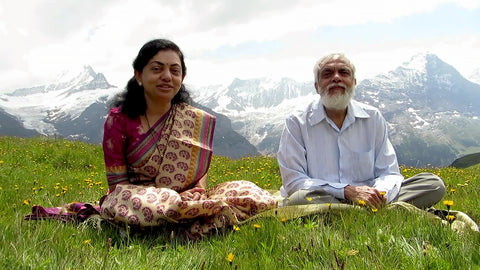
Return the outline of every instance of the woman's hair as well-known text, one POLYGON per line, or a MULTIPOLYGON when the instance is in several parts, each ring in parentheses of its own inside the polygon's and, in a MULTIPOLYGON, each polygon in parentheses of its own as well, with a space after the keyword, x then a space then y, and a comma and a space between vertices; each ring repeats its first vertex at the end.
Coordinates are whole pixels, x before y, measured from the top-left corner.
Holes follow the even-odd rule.
MULTIPOLYGON (((128 81, 128 82, 125 90, 118 94, 112 103, 112 107, 121 107, 121 112, 131 118, 135 118, 146 113, 146 103, 143 86, 140 86, 134 76, 128 81)), ((177 53, 181 61, 182 75, 182 80, 185 76, 187 71, 184 60, 184 55, 178 46, 170 40, 162 39, 154 39, 143 45, 133 63, 134 70, 141 72, 148 63, 159 51, 166 50, 171 50, 177 53)), ((171 102, 173 104, 184 102, 191 104, 191 99, 190 94, 187 90, 183 83, 182 83, 179 91, 173 98, 171 102)))

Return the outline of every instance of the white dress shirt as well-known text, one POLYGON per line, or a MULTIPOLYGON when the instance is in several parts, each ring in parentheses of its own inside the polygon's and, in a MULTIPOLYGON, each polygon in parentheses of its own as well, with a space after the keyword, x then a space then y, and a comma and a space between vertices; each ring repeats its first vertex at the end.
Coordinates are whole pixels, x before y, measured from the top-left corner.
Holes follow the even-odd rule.
POLYGON ((285 126, 281 139, 277 156, 280 168, 283 184, 281 189, 282 196, 287 197, 296 191, 302 189, 311 190, 321 188, 338 199, 344 199, 344 187, 348 185, 363 186, 370 186, 387 193, 387 202, 391 201, 397 196, 404 178, 400 173, 394 149, 388 138, 387 124, 379 110, 371 106, 352 100, 348 105, 346 117, 340 130, 327 116, 321 102, 318 98, 310 104, 305 111, 293 114, 287 118, 285 126))

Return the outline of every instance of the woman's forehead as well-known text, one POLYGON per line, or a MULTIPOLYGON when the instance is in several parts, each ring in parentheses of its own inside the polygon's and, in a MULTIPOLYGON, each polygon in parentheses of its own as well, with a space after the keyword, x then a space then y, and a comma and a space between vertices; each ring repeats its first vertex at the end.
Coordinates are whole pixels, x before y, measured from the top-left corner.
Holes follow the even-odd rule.
POLYGON ((159 62, 163 64, 173 65, 178 64, 176 65, 181 65, 180 57, 178 55, 175 51, 171 50, 161 50, 154 55, 149 61, 149 63, 152 63, 159 62))

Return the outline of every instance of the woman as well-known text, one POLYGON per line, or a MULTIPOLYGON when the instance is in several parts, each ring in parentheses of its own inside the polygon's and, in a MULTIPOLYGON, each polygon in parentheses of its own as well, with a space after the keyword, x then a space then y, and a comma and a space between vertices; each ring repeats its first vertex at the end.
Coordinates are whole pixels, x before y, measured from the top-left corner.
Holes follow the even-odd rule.
POLYGON ((212 142, 216 117, 189 105, 190 96, 183 84, 186 72, 183 54, 177 45, 168 40, 156 39, 147 43, 142 47, 133 63, 134 75, 128 83, 125 91, 111 109, 104 126, 104 137, 103 144, 109 192, 101 201, 101 216, 115 224, 126 224, 143 227, 160 226, 166 222, 181 223, 188 223, 189 227, 188 232, 195 236, 201 236, 215 229, 234 224, 264 210, 276 207, 276 201, 268 192, 248 181, 236 181, 224 183, 206 191, 206 178, 212 154, 212 142))

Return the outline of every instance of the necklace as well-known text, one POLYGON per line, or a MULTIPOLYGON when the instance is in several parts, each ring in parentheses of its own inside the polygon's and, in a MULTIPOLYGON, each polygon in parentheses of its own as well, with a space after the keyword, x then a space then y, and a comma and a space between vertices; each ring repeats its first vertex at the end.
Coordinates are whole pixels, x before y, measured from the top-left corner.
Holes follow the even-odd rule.
POLYGON ((149 131, 151 128, 148 118, 147 114, 145 112, 145 118, 147 123, 148 129, 149 131))

